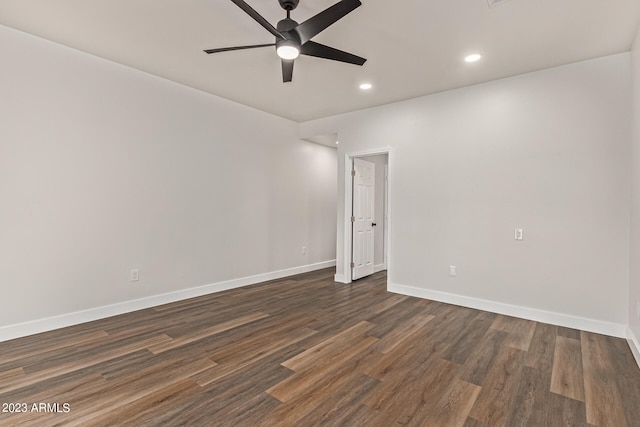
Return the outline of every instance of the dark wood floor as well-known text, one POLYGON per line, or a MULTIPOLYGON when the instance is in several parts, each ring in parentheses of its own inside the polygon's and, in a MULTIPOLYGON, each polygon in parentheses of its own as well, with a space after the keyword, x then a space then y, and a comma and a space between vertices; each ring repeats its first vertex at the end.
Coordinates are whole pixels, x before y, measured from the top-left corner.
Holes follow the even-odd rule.
POLYGON ((383 272, 349 285, 334 284, 332 270, 321 271, 184 301, 0 344, 0 402, 4 411, 27 410, 21 413, 0 412, 0 425, 67 426, 314 426, 538 426, 640 426, 640 373, 625 340, 385 292, 385 276, 383 272))

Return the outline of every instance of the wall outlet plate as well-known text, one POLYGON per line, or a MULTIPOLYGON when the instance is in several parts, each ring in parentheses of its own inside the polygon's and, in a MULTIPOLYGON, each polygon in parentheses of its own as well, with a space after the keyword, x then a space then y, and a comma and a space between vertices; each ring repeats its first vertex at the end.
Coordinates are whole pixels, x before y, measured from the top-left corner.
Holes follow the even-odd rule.
POLYGON ((514 239, 517 240, 523 240, 524 238, 524 232, 522 228, 516 228, 514 232, 514 239))
POLYGON ((449 275, 453 277, 455 277, 457 273, 456 272, 456 266, 449 265, 449 275))

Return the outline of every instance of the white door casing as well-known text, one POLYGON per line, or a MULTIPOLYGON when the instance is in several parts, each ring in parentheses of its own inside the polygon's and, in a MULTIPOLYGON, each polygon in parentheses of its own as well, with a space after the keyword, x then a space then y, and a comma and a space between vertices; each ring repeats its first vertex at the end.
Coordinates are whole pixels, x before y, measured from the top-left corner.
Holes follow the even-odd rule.
POLYGON ((356 280, 374 273, 374 225, 375 179, 375 164, 356 158, 353 161, 353 174, 352 239, 352 280, 356 280))

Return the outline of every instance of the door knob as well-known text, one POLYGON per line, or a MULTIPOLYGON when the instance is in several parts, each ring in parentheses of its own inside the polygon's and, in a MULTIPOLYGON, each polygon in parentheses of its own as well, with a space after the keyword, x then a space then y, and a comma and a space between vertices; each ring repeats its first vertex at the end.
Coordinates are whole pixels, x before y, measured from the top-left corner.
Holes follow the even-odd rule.
POLYGON ((372 224, 373 228, 374 227, 377 225, 374 221, 372 224))

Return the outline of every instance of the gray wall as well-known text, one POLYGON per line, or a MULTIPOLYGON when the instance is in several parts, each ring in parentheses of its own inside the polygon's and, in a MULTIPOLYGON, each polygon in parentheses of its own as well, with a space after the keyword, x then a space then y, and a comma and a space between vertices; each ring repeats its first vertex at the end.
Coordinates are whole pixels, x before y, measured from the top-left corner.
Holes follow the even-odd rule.
MULTIPOLYGON (((344 155, 389 147, 390 226, 389 287, 397 291, 488 308, 508 308, 510 313, 621 335, 627 322, 629 252, 630 56, 626 53, 474 86, 301 124, 301 136, 338 132, 341 144, 338 149, 339 182, 344 182, 344 155), (524 227, 525 241, 514 241, 514 227, 524 227), (457 278, 448 277, 448 265, 457 265, 457 278)), ((338 242, 343 241, 344 187, 338 186, 338 242)), ((337 276, 344 272, 344 257, 339 244, 337 276)))
POLYGON ((54 317, 226 281, 328 262, 335 259, 336 150, 299 140, 298 124, 0 26, 0 123, 0 290, 0 327, 54 317), (139 268, 140 282, 129 283, 129 270, 139 268))

